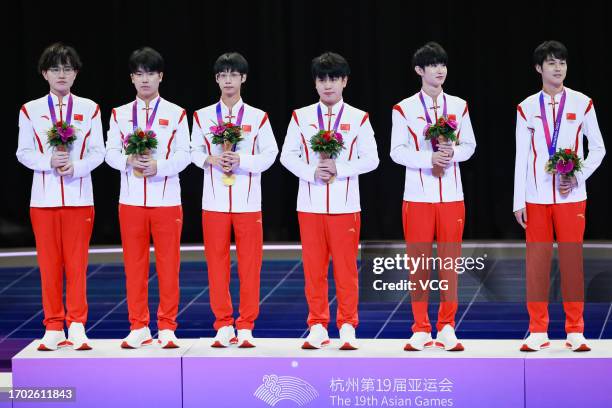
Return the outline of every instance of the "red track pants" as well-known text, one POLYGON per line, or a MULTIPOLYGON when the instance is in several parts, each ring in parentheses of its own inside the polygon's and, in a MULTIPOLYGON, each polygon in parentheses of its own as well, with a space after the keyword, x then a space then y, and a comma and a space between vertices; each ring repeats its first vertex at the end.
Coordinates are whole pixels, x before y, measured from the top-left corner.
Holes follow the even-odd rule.
POLYGON ((41 276, 42 299, 44 314, 44 324, 47 330, 63 330, 65 319, 68 328, 72 322, 86 323, 88 308, 86 294, 86 279, 89 243, 92 232, 94 219, 94 207, 89 205, 84 207, 75 207, 31 208, 30 215, 36 242, 37 255, 41 276), (63 288, 64 272, 66 279, 66 314, 63 303, 63 288))
POLYGON ((558 244, 559 261, 561 276, 561 284, 564 310, 566 315, 566 323, 565 327, 567 333, 577 332, 582 333, 584 329, 583 311, 584 307, 584 281, 582 245, 585 227, 585 219, 586 201, 581 202, 557 204, 537 204, 527 203, 527 226, 526 230, 527 250, 527 306, 530 318, 529 332, 547 332, 549 323, 548 308, 550 273, 551 261, 553 249, 553 230, 558 244))
POLYGON ((231 231, 233 226, 235 236, 238 262, 238 272, 240 284, 240 295, 239 316, 235 323, 237 329, 246 329, 253 330, 255 321, 259 313, 260 275, 263 253, 263 239, 262 216, 261 212, 230 213, 207 211, 202 211, 202 223, 206 258, 208 269, 209 286, 211 307, 215 316, 214 327, 217 331, 221 327, 234 324, 232 300, 230 293, 230 251, 231 231))
MULTIPOLYGON (((448 257, 455 259, 461 255, 461 246, 465 215, 464 201, 437 203, 413 202, 404 201, 402 210, 404 234, 407 246, 407 256, 412 257, 432 257, 432 245, 435 235, 438 245, 438 258, 444 259, 448 257)), ((428 315, 428 290, 421 289, 420 282, 426 282, 430 277, 430 268, 422 267, 410 274, 410 281, 416 283, 415 289, 410 292, 414 323, 412 327, 412 332, 431 332, 432 328, 428 315)), ((458 276, 454 269, 439 268, 439 280, 448 280, 448 289, 441 292, 441 298, 436 327, 439 332, 447 324, 454 327, 457 308, 457 286, 458 276)))
POLYGON ((339 329, 346 322, 354 327, 358 326, 358 298, 359 294, 357 260, 360 229, 360 213, 336 214, 323 214, 298 212, 305 278, 305 292, 309 308, 309 313, 307 322, 309 327, 319 323, 327 328, 330 319, 328 295, 328 270, 330 254, 332 259, 338 307, 337 314, 337 325, 339 329))
POLYGON ((154 243, 157 275, 159 285, 158 330, 175 330, 177 326, 176 319, 179 303, 180 240, 183 220, 182 206, 162 207, 143 207, 119 204, 119 217, 126 277, 127 299, 130 324, 130 330, 135 330, 149 325, 148 289, 150 249, 151 235, 154 243))

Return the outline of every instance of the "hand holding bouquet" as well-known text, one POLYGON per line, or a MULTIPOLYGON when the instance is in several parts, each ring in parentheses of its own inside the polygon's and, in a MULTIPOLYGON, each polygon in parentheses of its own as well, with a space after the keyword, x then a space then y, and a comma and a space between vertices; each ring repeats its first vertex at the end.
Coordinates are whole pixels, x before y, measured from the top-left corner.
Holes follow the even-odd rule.
MULTIPOLYGON (((124 139, 124 147, 126 155, 132 155, 136 156, 138 163, 143 163, 147 162, 152 150, 157 148, 158 141, 155 133, 151 130, 145 131, 139 128, 138 128, 132 133, 127 135, 124 139)), ((142 171, 144 167, 135 166, 132 173, 137 177, 142 178, 143 175, 142 171)))
MULTIPOLYGON (((222 123, 224 124, 211 126, 209 129, 212 136, 212 143, 218 145, 222 145, 222 149, 224 153, 229 152, 235 152, 238 143, 243 140, 243 137, 241 127, 229 122, 222 123)), ((222 179, 224 185, 229 186, 233 185, 235 181, 235 176, 231 170, 232 166, 230 162, 222 158, 222 165, 224 172, 222 179)))
MULTIPOLYGON (((446 145, 450 148, 451 143, 457 141, 457 137, 455 133, 457 128, 457 122, 453 119, 449 119, 446 117, 440 117, 435 124, 427 124, 423 132, 426 140, 430 140, 433 148, 434 152, 438 152, 440 145, 446 146, 439 150, 447 150, 446 145)), ((437 155, 434 159, 432 174, 437 177, 441 177, 444 173, 444 169, 450 162, 451 157, 446 153, 442 155, 437 155)))
POLYGON ((343 138, 341 134, 332 130, 321 130, 310 138, 311 149, 315 152, 319 153, 320 161, 317 171, 320 176, 319 178, 329 184, 333 183, 336 174, 334 159, 336 159, 342 150, 345 149, 343 138))
POLYGON ((566 196, 577 184, 574 172, 581 171, 583 163, 579 156, 571 149, 562 149, 560 148, 549 160, 546 165, 546 172, 559 175, 559 189, 562 195, 566 196))

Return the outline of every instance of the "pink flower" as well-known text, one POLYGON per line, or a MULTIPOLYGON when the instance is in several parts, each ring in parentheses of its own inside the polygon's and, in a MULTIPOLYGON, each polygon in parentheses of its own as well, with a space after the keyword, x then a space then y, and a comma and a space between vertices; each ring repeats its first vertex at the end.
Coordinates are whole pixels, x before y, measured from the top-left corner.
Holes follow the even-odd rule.
POLYGON ((334 136, 339 143, 343 143, 343 138, 341 134, 337 132, 336 132, 334 136))
POLYGON ((429 129, 431 128, 431 124, 427 124, 424 129, 423 132, 423 134, 426 138, 427 137, 429 129))
POLYGON ((211 126, 209 129, 211 133, 217 136, 221 135, 226 129, 226 127, 222 125, 218 126, 211 126))
POLYGON ((156 138, 156 136, 155 132, 151 131, 150 130, 147 134, 147 137, 152 139, 156 138))
POLYGON ((558 160, 556 166, 556 171, 560 174, 564 175, 572 171, 574 167, 574 163, 573 160, 564 161, 562 160, 558 160))
POLYGON ((216 136, 221 136, 222 133, 225 132, 226 127, 222 125, 218 126, 211 126, 210 129, 210 133, 211 133, 216 136))
POLYGON ((66 143, 74 134, 74 130, 72 127, 68 127, 64 129, 60 128, 58 128, 58 134, 59 134, 62 141, 62 142, 66 143))
POLYGON ((457 122, 454 120, 448 120, 446 123, 451 129, 456 130, 457 128, 457 122))

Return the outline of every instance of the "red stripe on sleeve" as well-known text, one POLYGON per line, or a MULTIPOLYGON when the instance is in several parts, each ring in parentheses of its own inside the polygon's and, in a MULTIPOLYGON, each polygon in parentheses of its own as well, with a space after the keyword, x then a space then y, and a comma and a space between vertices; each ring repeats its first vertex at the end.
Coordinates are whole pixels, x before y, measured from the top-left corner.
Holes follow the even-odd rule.
POLYGON ((180 124, 185 117, 186 116, 186 112, 184 109, 179 119, 178 124, 180 124))
POLYGON ((406 117, 402 109, 399 105, 395 105, 393 108, 393 110, 395 110, 399 112, 405 120, 406 117))
POLYGON ((575 141, 575 146, 574 151, 577 155, 578 151, 579 145, 579 140, 580 140, 579 136, 581 132, 582 124, 581 124, 578 129, 576 134, 575 141))
POLYGON ((30 118, 26 108, 24 104, 21 108, 21 110, 30 121, 30 118))
POLYGON ((590 100, 586 110, 585 112, 585 116, 592 108, 593 106, 593 102, 594 101, 590 100))
POLYGON ((351 144, 349 156, 349 159, 347 160, 351 160, 354 146, 357 140, 357 137, 356 137, 351 144))
POLYGON ((83 159, 86 143, 87 140, 91 133, 91 129, 86 135, 83 140, 80 156, 80 159, 83 159))
POLYGON ((519 105, 517 105, 517 110, 524 120, 527 121, 526 117, 523 111, 521 106, 519 105))
POLYGON ((115 122, 115 123, 119 123, 117 121, 116 113, 116 111, 114 108, 112 111, 112 115, 115 122))
POLYGON ((40 139, 38 135, 34 129, 34 134, 38 144, 40 152, 43 153, 43 147, 40 139))
POLYGON ((309 153, 308 148, 304 137, 301 133, 301 138, 305 151, 306 156, 307 164, 309 164, 309 153))
POLYGON ((538 189, 537 180, 536 161, 537 163, 537 151, 535 148, 534 135, 534 131, 533 129, 531 133, 531 138, 532 150, 534 153, 533 168, 534 182, 536 187, 536 191, 538 189))
POLYGON ((171 145, 175 136, 176 132, 176 130, 174 130, 171 136, 171 137, 168 142, 167 149, 166 160, 168 159, 171 151, 171 145))
POLYGON ((368 119, 369 115, 370 114, 366 113, 363 118, 360 125, 361 127, 364 124, 367 119, 368 119))
POLYGON ((259 128, 260 130, 267 121, 268 119, 268 115, 266 112, 259 126, 259 128))
MULTIPOLYGON (((419 152, 419 148, 417 136, 412 129, 408 126, 408 129, 412 136, 414 140, 417 152, 418 150, 419 152)), ((424 188, 424 184, 422 176, 422 170, 423 169, 419 168, 419 174, 422 187, 423 188, 424 188)))
POLYGON ((292 116, 298 126, 299 126, 299 121, 297 117, 297 115, 295 111, 293 111, 292 114, 292 116))
MULTIPOLYGON (((208 153, 209 155, 213 154, 211 152, 211 147, 209 142, 205 136, 204 139, 204 140, 206 144, 208 153)), ((212 165, 211 166, 212 168, 212 165)))
POLYGON ((462 117, 466 115, 467 114, 469 110, 468 111, 468 106, 466 102, 466 104, 463 114, 462 112, 462 117))
POLYGON ((99 110, 99 105, 96 105, 96 109, 92 117, 90 118, 93 119, 98 115, 100 108, 99 110))
POLYGON ((412 136, 415 143, 416 149, 418 152, 419 150, 419 148, 417 136, 413 130, 409 127, 408 128, 408 129, 412 136))

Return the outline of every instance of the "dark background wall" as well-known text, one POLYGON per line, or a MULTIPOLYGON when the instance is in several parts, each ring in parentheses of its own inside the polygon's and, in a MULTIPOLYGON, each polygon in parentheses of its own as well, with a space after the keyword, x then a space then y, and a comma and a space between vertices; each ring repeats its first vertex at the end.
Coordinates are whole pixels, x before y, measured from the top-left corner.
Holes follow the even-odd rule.
MULTIPOLYGON (((419 90, 420 81, 410 67, 411 55, 417 47, 432 39, 441 43, 450 55, 446 92, 467 99, 478 145, 474 158, 462 165, 467 215, 465 239, 520 239, 523 235, 512 215, 515 107, 524 98, 540 90, 541 82, 531 63, 532 50, 543 40, 558 39, 566 44, 570 52, 567 86, 592 96, 605 141, 612 130, 609 43, 611 36, 609 3, 579 2, 567 6, 552 1, 492 2, 488 6, 459 2, 365 1, 306 1, 194 2, 176 1, 156 2, 15 2, 3 4, 2 21, 3 54, 2 71, 3 94, 2 99, 3 146, 0 152, 3 180, 0 219, 0 247, 33 246, 28 209, 32 173, 16 161, 18 108, 25 102, 44 95, 49 88, 35 68, 42 49, 56 40, 75 45, 85 64, 72 91, 100 103, 104 128, 108 128, 110 110, 134 98, 135 92, 128 78, 127 59, 133 49, 149 44, 165 56, 167 67, 161 89, 162 96, 186 108, 190 113, 217 100, 219 93, 210 68, 220 53, 234 49, 246 56, 252 69, 242 95, 247 102, 268 112, 280 148, 292 110, 317 100, 309 69, 311 57, 331 49, 347 57, 353 70, 345 95, 345 101, 370 113, 382 162, 377 170, 360 178, 363 211, 362 239, 401 239, 401 207, 404 169, 389 158, 392 105, 419 90)), ((266 241, 299 241, 295 205, 298 180, 277 162, 263 177, 264 232, 266 241)), ((120 174, 103 163, 93 174, 96 210, 93 244, 119 244, 117 210, 120 174)), ((588 182, 587 239, 610 239, 610 168, 608 157, 588 182)), ((191 165, 181 174, 185 220, 182 242, 201 242, 200 216, 202 173, 191 165)))

